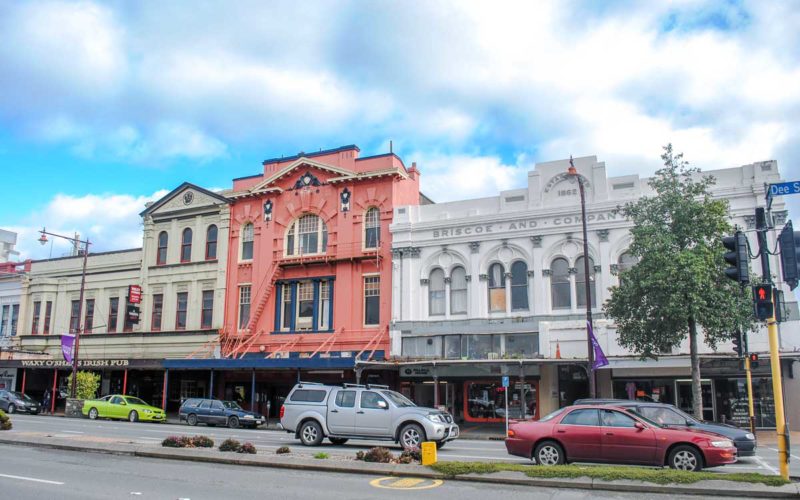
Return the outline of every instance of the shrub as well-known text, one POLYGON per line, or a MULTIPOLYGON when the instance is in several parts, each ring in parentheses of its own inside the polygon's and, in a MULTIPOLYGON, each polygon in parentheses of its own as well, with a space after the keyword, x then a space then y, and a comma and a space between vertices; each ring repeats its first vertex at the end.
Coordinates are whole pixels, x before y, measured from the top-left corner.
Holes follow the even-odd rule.
POLYGON ((324 452, 320 452, 312 456, 316 459, 327 459, 329 458, 329 454, 324 452))
POLYGON ((288 446, 281 446, 276 450, 276 454, 289 454, 291 450, 290 449, 288 446))
POLYGON ((364 455, 363 459, 365 462, 382 463, 389 463, 394 459, 393 455, 389 449, 382 447, 374 447, 367 451, 364 455))
POLYGON ((195 447, 206 448, 214 448, 214 440, 206 436, 198 435, 191 438, 192 445, 195 447))
MULTIPOLYGON (((85 400, 94 398, 100 386, 101 376, 97 374, 87 371, 79 371, 77 374, 76 395, 76 399, 85 400)), ((71 388, 72 374, 70 374, 68 379, 67 386, 71 388)))
POLYGON ((256 454, 256 448, 252 443, 246 442, 242 444, 241 445, 237 451, 239 453, 252 454, 256 454))
POLYGON ((12 426, 12 424, 10 419, 1 409, 0 412, 0 430, 11 430, 12 426))
POLYGON ((241 447, 241 445, 239 441, 232 439, 227 439, 223 441, 219 447, 219 450, 223 452, 238 452, 241 447))
POLYGON ((164 447, 181 448, 186 447, 185 441, 183 436, 169 436, 163 440, 161 444, 164 447))
POLYGON ((358 451, 356 454, 356 460, 358 460, 362 461, 365 459, 365 455, 364 451, 358 451))
POLYGON ((404 450, 401 454, 398 460, 398 463, 405 464, 417 463, 421 462, 421 450, 418 448, 411 448, 413 449, 404 450))

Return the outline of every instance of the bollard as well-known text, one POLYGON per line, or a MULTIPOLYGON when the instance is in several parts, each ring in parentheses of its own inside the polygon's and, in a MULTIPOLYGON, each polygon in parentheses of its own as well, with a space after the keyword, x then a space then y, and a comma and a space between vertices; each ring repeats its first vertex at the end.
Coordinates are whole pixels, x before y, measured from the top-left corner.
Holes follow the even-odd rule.
POLYGON ((431 465, 437 463, 437 447, 435 442, 426 441, 421 444, 422 465, 431 465))

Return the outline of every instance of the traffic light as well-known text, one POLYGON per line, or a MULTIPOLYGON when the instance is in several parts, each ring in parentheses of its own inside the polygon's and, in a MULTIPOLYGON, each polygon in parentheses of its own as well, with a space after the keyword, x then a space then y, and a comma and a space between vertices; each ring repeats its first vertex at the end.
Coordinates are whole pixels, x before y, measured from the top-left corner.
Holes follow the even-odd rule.
POLYGON ((776 322, 781 323, 785 321, 783 312, 784 298, 784 292, 775 288, 774 291, 774 306, 775 316, 776 322))
POLYGON ((741 330, 737 330, 736 334, 732 341, 733 343, 733 349, 739 358, 743 357, 745 352, 744 350, 743 335, 741 330))
POLYGON ((729 251, 724 254, 724 259, 730 266, 725 269, 725 275, 729 278, 737 282, 741 285, 745 285, 749 283, 749 256, 746 235, 740 231, 736 231, 735 236, 724 237, 722 240, 723 246, 729 251))
POLYGON ((749 353, 750 367, 751 369, 756 368, 758 368, 759 364, 759 355, 756 353, 751 353, 750 355, 749 353))
POLYGON ((756 319, 764 321, 772 317, 773 313, 773 301, 772 303, 773 292, 772 285, 766 284, 753 286, 753 296, 755 313, 756 319))
POLYGON ((783 275, 783 279, 789 286, 792 291, 796 288, 800 279, 800 269, 798 269, 800 254, 800 232, 794 232, 792 222, 788 221, 779 235, 780 255, 781 264, 783 275))

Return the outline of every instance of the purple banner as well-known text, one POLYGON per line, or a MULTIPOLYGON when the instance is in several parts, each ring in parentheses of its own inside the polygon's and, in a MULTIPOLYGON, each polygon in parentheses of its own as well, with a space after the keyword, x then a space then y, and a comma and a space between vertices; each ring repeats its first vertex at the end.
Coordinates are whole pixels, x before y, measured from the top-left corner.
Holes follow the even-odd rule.
POLYGON ((72 362, 74 346, 75 339, 75 335, 71 334, 61 334, 61 343, 62 353, 64 358, 67 362, 71 364, 72 362))
POLYGON ((609 363, 598 342, 595 336, 591 325, 589 321, 587 321, 587 329, 589 330, 591 342, 593 347, 594 354, 594 358, 593 369, 597 369, 608 365, 609 363))

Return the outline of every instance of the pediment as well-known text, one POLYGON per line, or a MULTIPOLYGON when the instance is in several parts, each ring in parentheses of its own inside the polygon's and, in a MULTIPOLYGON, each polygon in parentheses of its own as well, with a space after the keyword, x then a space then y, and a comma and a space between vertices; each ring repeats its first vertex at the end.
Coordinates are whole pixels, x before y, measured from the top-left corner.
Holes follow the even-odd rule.
POLYGON ((317 186, 331 178, 356 177, 356 173, 349 170, 319 162, 303 157, 282 168, 250 189, 251 194, 273 190, 282 190, 300 188, 306 186, 317 186))
POLYGON ((200 210, 210 208, 215 208, 220 205, 230 203, 226 198, 218 194, 199 187, 189 183, 183 183, 177 188, 149 206, 141 215, 149 215, 153 216, 164 215, 173 213, 200 210))

